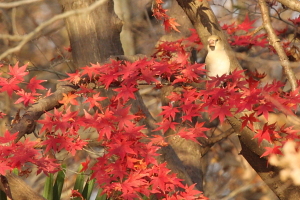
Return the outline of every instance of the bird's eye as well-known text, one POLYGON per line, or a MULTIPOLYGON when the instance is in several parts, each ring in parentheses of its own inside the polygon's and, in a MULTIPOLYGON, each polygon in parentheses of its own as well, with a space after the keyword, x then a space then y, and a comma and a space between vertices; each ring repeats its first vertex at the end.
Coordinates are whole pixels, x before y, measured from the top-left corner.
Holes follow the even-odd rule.
POLYGON ((216 39, 216 43, 218 40, 220 39, 216 39))

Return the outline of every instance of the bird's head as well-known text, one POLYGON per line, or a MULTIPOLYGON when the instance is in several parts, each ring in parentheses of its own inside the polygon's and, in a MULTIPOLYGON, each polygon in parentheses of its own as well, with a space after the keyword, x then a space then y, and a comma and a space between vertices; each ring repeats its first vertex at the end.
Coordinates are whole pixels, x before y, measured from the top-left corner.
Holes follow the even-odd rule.
POLYGON ((215 35, 211 35, 208 39, 208 47, 207 45, 208 51, 220 50, 223 50, 224 49, 224 45, 223 42, 219 36, 215 35))

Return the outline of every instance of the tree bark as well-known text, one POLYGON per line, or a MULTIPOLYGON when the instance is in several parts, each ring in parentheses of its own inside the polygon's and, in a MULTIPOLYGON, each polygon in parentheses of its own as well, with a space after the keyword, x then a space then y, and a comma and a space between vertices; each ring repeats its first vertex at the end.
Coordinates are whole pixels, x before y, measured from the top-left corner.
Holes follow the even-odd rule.
MULTIPOLYGON (((72 50, 72 55, 74 63, 77 68, 82 67, 91 63, 104 62, 112 55, 123 55, 123 51, 120 39, 120 34, 122 26, 122 22, 117 16, 114 11, 114 4, 113 0, 107 0, 106 2, 90 13, 85 15, 71 16, 65 20, 66 26, 68 32, 70 43, 72 50)), ((61 0, 60 2, 62 6, 64 11, 87 7, 92 4, 96 0, 61 0)))

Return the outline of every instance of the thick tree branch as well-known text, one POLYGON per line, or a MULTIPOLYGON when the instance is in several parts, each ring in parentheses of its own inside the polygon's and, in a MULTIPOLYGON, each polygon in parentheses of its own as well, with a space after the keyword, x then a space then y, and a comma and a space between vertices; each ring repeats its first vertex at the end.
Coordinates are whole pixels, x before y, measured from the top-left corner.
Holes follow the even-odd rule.
POLYGON ((296 79, 295 75, 291 69, 289 60, 282 46, 281 46, 279 38, 276 35, 274 30, 271 25, 271 19, 270 21, 269 11, 267 6, 265 0, 259 0, 259 3, 262 15, 263 23, 264 27, 267 32, 270 43, 274 48, 278 54, 279 58, 280 58, 281 64, 283 67, 288 80, 290 82, 292 90, 296 90, 297 86, 296 79))
POLYGON ((68 93, 76 90, 75 86, 67 82, 59 82, 57 85, 57 89, 53 94, 49 96, 39 100, 38 102, 27 109, 25 113, 17 123, 13 124, 9 131, 11 132, 9 133, 14 133, 18 132, 18 135, 15 141, 16 142, 18 142, 25 134, 29 134, 33 132, 35 128, 36 124, 36 120, 38 120, 41 116, 43 114, 47 111, 60 107, 61 105, 63 105, 58 102, 59 101, 63 98, 63 94, 68 94, 68 93))
POLYGON ((272 148, 274 145, 264 140, 261 143, 258 147, 257 141, 253 140, 254 134, 247 126, 241 131, 241 122, 237 118, 233 117, 228 117, 227 119, 236 132, 240 132, 239 136, 242 147, 241 155, 245 158, 252 167, 262 179, 270 188, 281 200, 298 199, 300 195, 299 187, 294 186, 290 185, 286 188, 282 189, 283 182, 279 178, 279 173, 280 169, 277 167, 270 166, 266 158, 261 158, 262 154, 266 151, 265 148, 268 147, 272 148))
POLYGON ((228 122, 229 122, 232 127, 236 132, 237 133, 239 133, 240 141, 244 143, 252 152, 259 156, 261 156, 265 151, 265 147, 272 147, 274 146, 265 140, 262 141, 260 146, 258 146, 258 144, 257 140, 253 139, 254 135, 255 135, 253 131, 251 131, 248 127, 244 127, 241 131, 242 123, 235 117, 227 117, 228 122))
POLYGON ((288 7, 293 10, 300 12, 300 1, 296 0, 276 0, 285 6, 288 7))

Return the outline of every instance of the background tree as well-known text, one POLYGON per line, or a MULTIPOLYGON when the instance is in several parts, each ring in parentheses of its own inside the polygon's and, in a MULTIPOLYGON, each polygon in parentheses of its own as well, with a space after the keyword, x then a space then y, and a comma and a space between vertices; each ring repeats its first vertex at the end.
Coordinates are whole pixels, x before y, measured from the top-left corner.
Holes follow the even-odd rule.
MULTIPOLYGON (((23 196, 32 199, 39 189, 17 190, 21 180, 6 172, 18 167, 22 174, 30 174, 31 170, 53 174, 62 168, 60 164, 67 164, 67 176, 79 166, 70 165, 75 161, 83 165, 88 177, 93 178, 109 197, 131 199, 140 197, 204 199, 200 191, 212 199, 227 199, 234 198, 257 199, 262 198, 299 199, 299 189, 297 179, 286 181, 288 177, 293 177, 299 168, 297 162, 288 156, 297 157, 298 127, 297 106, 298 102, 297 63, 299 56, 297 27, 299 23, 299 1, 252 1, 238 2, 194 0, 182 1, 111 1, 107 0, 93 1, 71 0, 58 2, 54 1, 25 0, 1 3, 1 59, 3 64, 1 81, 2 119, 3 133, 1 140, 1 188, 10 198, 19 199, 23 196), (232 75, 205 81, 202 62, 206 51, 207 39, 212 33, 219 36, 226 42, 226 50, 230 56, 232 75), (242 155, 270 189, 260 183, 257 177, 245 178, 246 164, 238 153, 242 155), (170 173, 168 169, 176 173, 182 182, 170 173), (246 69, 246 80, 242 75, 241 69, 246 69), (217 86, 223 81, 228 83, 223 87, 217 86), (270 161, 274 166, 268 164, 268 155, 272 155, 270 161), (284 85, 274 80, 286 81, 284 85), (45 92, 41 92, 46 88, 53 88, 45 92), (87 155, 92 158, 82 160, 87 155)), ((73 190, 72 196, 80 195, 73 190)))

